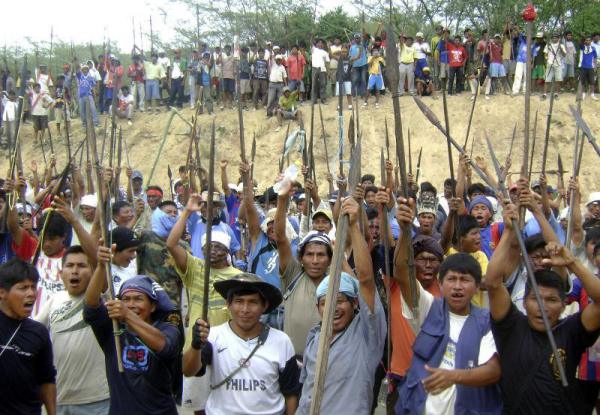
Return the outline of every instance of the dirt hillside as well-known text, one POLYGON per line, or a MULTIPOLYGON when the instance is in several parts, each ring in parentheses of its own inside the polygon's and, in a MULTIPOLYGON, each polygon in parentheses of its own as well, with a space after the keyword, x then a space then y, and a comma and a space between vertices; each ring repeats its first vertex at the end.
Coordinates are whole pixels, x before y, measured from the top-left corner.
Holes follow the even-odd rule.
MULTIPOLYGON (((493 96, 489 101, 480 96, 478 100, 470 136, 475 138, 474 155, 483 155, 489 160, 483 136, 485 130, 492 139, 498 156, 502 162, 508 153, 513 127, 517 122, 517 134, 513 151, 513 171, 518 171, 522 154, 524 114, 524 97, 493 96)), ((419 148, 423 147, 420 181, 429 180, 441 190, 443 181, 449 174, 445 139, 441 133, 431 125, 419 110, 411 97, 402 97, 400 101, 405 133, 410 128, 412 140, 412 162, 415 169, 419 148)), ((257 145, 255 175, 261 190, 271 184, 276 175, 286 127, 275 133, 276 118, 267 119, 264 110, 244 112, 246 151, 249 158, 253 132, 256 134, 257 145)), ((166 111, 157 115, 136 113, 132 127, 122 122, 123 132, 127 142, 130 165, 144 173, 145 185, 157 153, 169 115, 166 111)), ((369 107, 360 107, 360 126, 363 133, 363 173, 371 172, 378 176, 380 147, 385 145, 384 121, 387 117, 391 135, 391 152, 395 151, 393 132, 394 116, 390 97, 383 97, 381 107, 375 110, 372 98, 369 107)), ((557 153, 561 154, 565 170, 572 171, 572 165, 575 125, 569 110, 569 105, 575 105, 575 94, 563 94, 555 101, 550 134, 547 169, 557 169, 557 153)), ((158 161, 153 182, 168 190, 167 165, 171 166, 175 175, 177 166, 185 163, 189 139, 187 124, 176 116, 170 127, 166 143, 158 161)), ((237 166, 240 156, 237 110, 217 110, 216 117, 217 132, 216 136, 217 160, 230 159, 229 181, 238 180, 237 166)), ((461 144, 464 140, 471 104, 468 94, 448 97, 448 103, 451 135, 461 144)), ((586 143, 581 170, 581 181, 584 197, 591 191, 600 190, 600 160, 590 145, 586 143)), ((532 131, 536 110, 538 114, 537 139, 535 148, 534 171, 540 170, 544 136, 549 100, 541 101, 538 96, 532 96, 531 103, 532 131)), ((335 101, 331 100, 322 109, 331 166, 336 166, 338 120, 335 101)), ((318 110, 315 106, 315 141, 314 148, 321 195, 326 192, 325 178, 326 164, 318 110)), ((32 127, 28 124, 22 132, 23 154, 28 175, 29 160, 35 159, 43 166, 40 150, 32 147, 32 127)), ((588 99, 583 104, 583 115, 596 136, 600 136, 600 103, 588 99)), ((208 166, 208 143, 211 119, 207 114, 200 116, 201 136, 201 149, 203 165, 208 166)), ((67 156, 64 141, 57 137, 55 126, 51 123, 59 167, 63 164, 67 156)), ((442 99, 427 98, 423 100, 443 122, 442 99)), ((73 141, 78 144, 84 136, 80 120, 73 121, 73 141)), ((305 104, 300 107, 304 114, 308 138, 310 134, 310 104, 305 104)), ((191 120, 192 112, 187 108, 181 111, 184 118, 191 120)), ((345 126, 346 132, 351 111, 345 110, 345 126)), ((5 157, 1 162, 5 172, 9 161, 5 157)), ((549 183, 554 186, 557 176, 550 176, 549 183)), ((300 154, 294 153, 290 160, 300 159, 300 154)), ((99 132, 98 139, 100 147, 103 133, 99 132)), ((296 129, 297 125, 292 123, 290 130, 296 129)), ((455 163, 458 155, 454 151, 455 163)))

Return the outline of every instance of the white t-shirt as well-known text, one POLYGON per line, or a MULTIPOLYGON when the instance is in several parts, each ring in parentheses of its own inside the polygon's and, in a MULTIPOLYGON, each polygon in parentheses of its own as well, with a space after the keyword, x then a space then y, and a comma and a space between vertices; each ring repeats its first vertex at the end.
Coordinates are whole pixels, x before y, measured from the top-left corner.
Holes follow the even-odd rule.
POLYGON ((114 290, 115 294, 118 294, 121 286, 124 282, 138 275, 137 272, 137 264, 136 260, 132 260, 127 267, 122 267, 113 263, 111 265, 111 273, 113 281, 114 290))
POLYGON ((40 73, 36 68, 36 77, 37 81, 40 85, 41 89, 41 91, 48 93, 49 93, 49 87, 54 85, 53 84, 52 80, 49 75, 50 74, 44 74, 40 73))
POLYGON ((41 90, 40 94, 33 92, 31 101, 32 103, 32 115, 40 116, 44 116, 48 115, 48 106, 55 101, 45 92, 41 90))
POLYGON ((32 317, 35 318, 45 303, 47 301, 57 293, 65 290, 64 285, 60 276, 60 272, 62 268, 62 256, 58 257, 50 258, 42 251, 39 256, 38 260, 36 264, 36 268, 40 277, 37 287, 38 291, 32 317))
POLYGON ((549 43, 544 47, 544 52, 547 56, 547 62, 549 66, 560 67, 562 66, 564 57, 566 54, 566 50, 564 46, 560 43, 549 43))
POLYGON ((326 67, 325 63, 330 61, 329 55, 327 51, 325 50, 314 47, 312 50, 311 60, 312 68, 318 68, 322 72, 326 72, 326 67))
POLYGON ((269 79, 270 82, 276 82, 280 83, 284 82, 287 77, 287 73, 284 66, 283 65, 273 64, 273 65, 270 72, 269 79))
MULTIPOLYGON (((249 414, 276 415, 283 414, 285 409, 285 400, 279 388, 279 374, 285 367, 287 362, 294 357, 294 350, 291 341, 287 335, 281 331, 271 328, 266 341, 256 352, 252 357, 245 368, 241 370, 227 383, 218 388, 211 391, 206 406, 206 413, 212 415, 235 415, 249 414)), ((208 340, 213 348, 212 372, 210 376, 210 385, 216 385, 238 368, 241 360, 246 359, 256 345, 258 337, 247 341, 236 335, 231 329, 228 322, 211 328, 208 340)))
POLYGON ((159 64, 162 66, 166 74, 169 66, 171 66, 171 63, 169 58, 165 56, 166 57, 158 57, 157 62, 159 64))
POLYGON ((54 353, 54 363, 57 369, 56 385, 57 389, 57 404, 62 405, 77 405, 91 403, 109 399, 109 393, 105 370, 104 355, 89 325, 83 321, 83 307, 84 295, 77 297, 71 297, 65 290, 56 294, 45 303, 36 319, 49 329, 54 353))
POLYGON ((4 105, 4 109, 2 117, 3 121, 7 121, 5 122, 11 121, 11 122, 16 120, 18 113, 18 104, 15 100, 15 102, 7 100, 3 105, 4 105))
MULTIPOLYGON (((454 414, 454 407, 456 400, 456 386, 453 385, 436 395, 428 394, 425 405, 424 414, 431 415, 450 415, 454 414)), ((449 369, 451 370, 455 368, 455 361, 456 345, 463 327, 468 317, 454 314, 450 312, 450 337, 446 349, 439 367, 443 369, 449 369)), ((481 338, 478 362, 473 362, 473 367, 481 366, 489 361, 497 351, 491 330, 481 338)), ((435 299, 435 297, 424 289, 418 284, 420 294, 419 303, 419 328, 421 327, 427 316, 435 299)), ((402 301, 403 309, 403 316, 409 320, 413 319, 410 309, 403 299, 402 301)))
POLYGON ((415 50, 417 59, 426 59, 428 53, 432 52, 431 51, 429 44, 426 42, 418 43, 420 42, 415 42, 413 46, 415 50))

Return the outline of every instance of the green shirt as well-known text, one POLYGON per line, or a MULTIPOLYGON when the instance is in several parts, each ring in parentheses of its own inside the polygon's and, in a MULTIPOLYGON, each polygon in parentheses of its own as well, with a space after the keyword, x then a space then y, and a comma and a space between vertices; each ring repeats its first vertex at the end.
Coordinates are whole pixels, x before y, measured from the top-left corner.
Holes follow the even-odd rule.
POLYGON ((285 94, 282 95, 279 100, 279 106, 283 109, 287 111, 291 111, 295 109, 297 106, 299 90, 295 90, 295 91, 290 93, 288 97, 286 98, 285 94))

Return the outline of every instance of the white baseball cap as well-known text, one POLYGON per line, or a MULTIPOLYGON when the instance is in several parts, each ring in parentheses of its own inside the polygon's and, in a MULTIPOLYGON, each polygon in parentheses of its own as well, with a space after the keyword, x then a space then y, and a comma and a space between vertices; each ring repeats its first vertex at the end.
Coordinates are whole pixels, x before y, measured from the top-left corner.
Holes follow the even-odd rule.
POLYGON ((588 197, 588 201, 586 202, 586 206, 588 206, 593 203, 600 203, 600 192, 592 192, 588 197))

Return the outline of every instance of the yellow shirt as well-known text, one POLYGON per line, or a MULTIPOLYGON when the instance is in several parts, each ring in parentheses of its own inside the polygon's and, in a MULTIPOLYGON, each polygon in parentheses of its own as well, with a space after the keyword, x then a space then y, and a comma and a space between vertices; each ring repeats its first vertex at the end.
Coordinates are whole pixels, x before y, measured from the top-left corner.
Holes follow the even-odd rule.
POLYGON ((385 62, 383 57, 379 56, 370 56, 368 59, 368 70, 369 74, 376 75, 381 74, 381 69, 380 65, 385 65, 385 62))
MULTIPOLYGON (((177 272, 188 292, 189 298, 188 308, 189 324, 188 332, 185 339, 184 350, 188 348, 191 343, 192 337, 192 330, 194 323, 202 314, 204 282, 204 260, 187 253, 186 267, 188 268, 184 274, 180 269, 176 268, 177 272)), ((208 320, 211 326, 216 326, 228 321, 230 317, 225 299, 214 289, 213 284, 215 282, 229 279, 242 272, 232 266, 230 266, 220 269, 212 268, 210 273, 209 302, 208 320)))
MULTIPOLYGON (((483 251, 478 251, 470 254, 480 265, 482 273, 482 278, 486 275, 487 268, 489 261, 487 257, 483 251)), ((484 291, 479 288, 477 293, 473 297, 471 302, 478 307, 489 308, 489 303, 487 295, 484 291)), ((459 253, 454 247, 450 247, 446 253, 446 257, 454 254, 459 253)))
POLYGON ((150 61, 144 63, 145 74, 146 80, 159 80, 166 77, 165 71, 162 65, 158 63, 154 64, 150 61))
POLYGON ((503 41, 503 49, 502 56, 503 60, 510 60, 511 58, 512 43, 511 40, 505 37, 503 41))
POLYGON ((414 47, 415 46, 411 46, 403 45, 400 49, 399 59, 400 63, 408 64, 412 64, 416 59, 416 51, 414 47))
POLYGON ((437 48, 439 42, 441 38, 441 37, 436 34, 436 35, 433 36, 430 43, 431 50, 435 59, 439 58, 439 51, 437 48))

